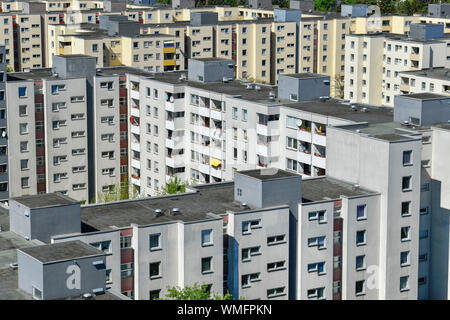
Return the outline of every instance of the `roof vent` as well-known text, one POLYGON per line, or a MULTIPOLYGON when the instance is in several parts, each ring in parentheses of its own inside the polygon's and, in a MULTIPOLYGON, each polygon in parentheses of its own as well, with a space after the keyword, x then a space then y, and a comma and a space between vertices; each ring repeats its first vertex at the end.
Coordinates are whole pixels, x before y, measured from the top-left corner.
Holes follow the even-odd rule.
POLYGON ((326 101, 330 99, 330 97, 328 96, 320 96, 319 99, 321 101, 326 101))
POLYGON ((261 91, 261 86, 257 85, 255 85, 254 89, 259 91, 260 89, 261 91))
POLYGON ((408 126, 409 125, 409 121, 408 120, 404 120, 402 123, 402 125, 408 126))
POLYGON ((227 83, 231 80, 227 77, 223 77, 222 82, 227 83))
POLYGON ((357 111, 358 110, 356 105, 351 105, 351 110, 353 111, 357 111))
POLYGON ((361 110, 361 112, 368 112, 368 108, 367 107, 363 107, 361 110))
POLYGON ((160 209, 156 209, 155 211, 156 217, 159 217, 163 215, 163 211, 160 209))
POLYGON ((253 89, 254 89, 254 88, 253 84, 249 83, 248 83, 246 87, 246 88, 250 90, 253 89))
POLYGON ((275 100, 275 92, 271 91, 269 93, 269 100, 275 100))
POLYGON ((246 202, 244 202, 240 205, 242 205, 242 207, 247 207, 248 206, 246 202))
POLYGON ((83 299, 85 300, 89 300, 93 298, 93 295, 90 293, 84 293, 82 296, 83 299))
POLYGON ((186 73, 185 75, 184 73, 180 75, 179 80, 181 81, 186 79, 186 73))
POLYGON ((12 270, 16 270, 18 267, 18 263, 16 262, 14 263, 9 264, 9 268, 12 270))
POLYGON ((360 129, 356 129, 356 133, 360 133, 360 129))
POLYGON ((353 187, 354 190, 358 189, 360 186, 359 184, 354 184, 353 187))
POLYGON ((181 214, 179 208, 173 208, 172 211, 172 215, 175 215, 173 216, 181 214))

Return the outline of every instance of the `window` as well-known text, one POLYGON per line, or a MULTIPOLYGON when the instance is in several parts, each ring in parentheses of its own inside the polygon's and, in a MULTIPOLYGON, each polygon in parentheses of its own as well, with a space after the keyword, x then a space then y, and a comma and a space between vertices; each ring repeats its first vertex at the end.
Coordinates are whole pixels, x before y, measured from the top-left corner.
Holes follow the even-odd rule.
POLYGON ((318 274, 319 275, 326 274, 325 269, 325 262, 318 262, 320 263, 316 263, 308 264, 307 268, 308 272, 317 272, 318 274))
POLYGON ((427 261, 427 255, 426 253, 424 254, 419 254, 419 262, 423 262, 427 261))
POLYGON ((401 230, 401 241, 409 241, 410 239, 410 227, 408 226, 404 227, 402 227, 401 230))
POLYGON ((423 239, 428 238, 428 230, 422 230, 424 231, 419 231, 419 239, 423 239))
POLYGON ((411 182, 412 178, 411 176, 407 176, 402 178, 402 189, 403 191, 407 191, 411 190, 411 182))
POLYGON ((361 245, 365 245, 366 243, 366 230, 359 230, 361 231, 357 231, 356 236, 356 244, 357 246, 361 245))
POLYGON ((251 230, 259 228, 261 228, 261 221, 259 218, 258 220, 246 221, 242 222, 242 232, 243 234, 247 234, 251 233, 251 230))
POLYGON ((150 279, 160 278, 161 277, 160 262, 149 263, 149 273, 150 279))
POLYGON ((410 252, 408 251, 403 251, 405 252, 401 252, 400 257, 400 264, 403 268, 403 266, 408 266, 410 265, 410 261, 409 258, 410 252))
POLYGON ((355 284, 355 295, 357 296, 364 295, 365 293, 365 280, 360 280, 362 281, 356 281, 355 284))
POLYGON ((90 245, 96 248, 101 251, 105 252, 106 253, 110 253, 111 251, 111 241, 100 241, 102 242, 98 242, 90 243, 90 245))
POLYGON ((247 111, 246 109, 242 109, 242 121, 247 121, 247 111))
POLYGON ((317 237, 309 238, 308 241, 308 247, 312 247, 317 246, 319 250, 320 249, 325 248, 325 236, 320 236, 322 237, 317 237))
POLYGON ((275 236, 271 236, 267 238, 267 245, 274 245, 282 243, 286 242, 285 241, 285 235, 277 235, 275 236))
POLYGON ((286 294, 285 291, 285 287, 280 287, 278 288, 268 289, 267 292, 267 298, 271 298, 284 295, 286 294))
POLYGON ((201 258, 201 272, 204 273, 208 273, 212 272, 212 257, 201 258))
POLYGON ((358 205, 357 208, 357 220, 362 220, 367 218, 366 211, 366 205, 358 205))
POLYGON ((19 105, 19 116, 26 116, 27 114, 27 105, 19 105))
POLYGON ((27 134, 28 132, 28 124, 26 123, 20 123, 19 126, 19 130, 20 134, 27 134))
POLYGON ((202 246, 208 246, 213 244, 212 234, 212 230, 210 229, 208 230, 202 230, 202 246))
POLYGON ((27 163, 29 163, 28 159, 22 159, 21 161, 20 159, 21 165, 21 170, 25 170, 29 169, 29 164, 27 163))
POLYGON ((150 300, 159 299, 161 290, 159 289, 157 290, 153 290, 149 292, 149 296, 150 300))
POLYGON ((258 246, 256 247, 245 248, 241 250, 242 257, 242 261, 250 261, 250 259, 252 256, 261 255, 260 246, 258 246))
POLYGON ((404 276, 400 277, 400 291, 408 291, 409 289, 409 276, 404 276))
POLYGON ((267 265, 267 271, 269 272, 274 271, 278 271, 284 269, 285 269, 285 261, 279 261, 275 262, 269 263, 267 265))
POLYGON ((242 275, 241 280, 242 287, 250 287, 250 282, 255 282, 261 280, 260 277, 260 273, 252 273, 254 274, 250 274, 242 275))
POLYGON ((326 210, 322 210, 320 211, 313 211, 308 213, 308 217, 309 221, 318 220, 320 224, 326 222, 326 210))
POLYGON ((24 188, 28 188, 29 186, 29 179, 28 177, 25 177, 21 178, 21 187, 24 188))
POLYGON ((307 295, 308 299, 323 299, 324 297, 324 293, 325 289, 323 286, 322 288, 318 288, 312 289, 307 290, 307 295))
POLYGON ((161 235, 159 234, 151 234, 149 237, 149 247, 150 251, 161 249, 161 245, 160 240, 161 235))
POLYGON ((411 165, 412 163, 412 151, 404 151, 403 154, 403 163, 404 167, 406 165, 411 165))
POLYGON ((28 146, 28 141, 21 141, 20 144, 20 152, 27 152, 29 151, 28 146))
POLYGON ((401 215, 403 216, 407 216, 411 215, 411 209, 410 211, 411 205, 411 201, 405 201, 407 202, 402 202, 401 207, 401 215))
POLYGON ((356 269, 357 271, 364 270, 366 269, 365 256, 366 255, 359 255, 361 256, 356 256, 356 260, 355 265, 356 263, 356 269))
POLYGON ((131 244, 132 236, 121 236, 120 241, 120 248, 122 249, 131 248, 131 244))

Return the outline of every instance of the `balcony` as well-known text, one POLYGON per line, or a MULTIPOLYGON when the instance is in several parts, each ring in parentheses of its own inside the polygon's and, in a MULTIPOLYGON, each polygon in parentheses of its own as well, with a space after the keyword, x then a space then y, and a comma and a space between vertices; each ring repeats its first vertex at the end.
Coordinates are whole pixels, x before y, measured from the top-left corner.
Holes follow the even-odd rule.
POLYGON ((204 164, 200 163, 199 166, 199 171, 206 174, 210 174, 210 168, 211 168, 209 164, 204 164))
POLYGON ((305 128, 306 129, 301 129, 297 130, 297 139, 302 141, 311 143, 312 139, 311 128, 305 128), (307 130, 309 129, 309 131, 307 130))
POLYGON ((210 113, 210 117, 213 119, 221 121, 222 119, 222 112, 220 111, 211 109, 210 113))
POLYGON ((140 176, 134 175, 136 174, 131 174, 131 183, 135 185, 140 186, 140 176))
POLYGON ((174 54, 176 50, 175 46, 170 46, 172 47, 168 46, 170 47, 164 47, 163 49, 163 53, 166 54, 174 54))
POLYGON ((204 117, 208 117, 209 119, 210 115, 210 109, 206 107, 199 107, 199 115, 204 117))
POLYGON ((140 117, 140 112, 139 108, 133 107, 131 107, 130 110, 130 114, 131 116, 140 117))
POLYGON ((311 165, 312 162, 311 155, 310 153, 300 151, 298 152, 297 153, 297 160, 301 162, 306 164, 311 165))
POLYGON ((185 166, 185 159, 183 154, 179 155, 171 155, 166 157, 166 165, 169 167, 176 168, 185 166))
POLYGON ((166 138, 166 147, 172 149, 182 149, 184 145, 184 137, 180 136, 181 137, 172 137, 174 136, 166 138))
POLYGON ((420 56, 419 53, 411 53, 410 58, 410 60, 418 61, 420 60, 420 56))
POLYGON ((257 134, 263 135, 266 136, 270 136, 279 135, 279 121, 268 121, 267 124, 259 123, 257 125, 257 134))
POLYGON ((131 150, 133 150, 139 152, 140 152, 140 143, 135 142, 131 142, 131 150))
POLYGON ((326 146, 326 135, 322 133, 323 134, 320 134, 316 132, 314 132, 312 142, 321 146, 326 146))
POLYGON ((163 66, 175 66, 176 62, 176 60, 174 59, 169 59, 167 60, 163 60, 163 66))
POLYGON ((210 172, 211 176, 216 177, 214 178, 222 179, 222 175, 223 173, 221 169, 221 167, 216 168, 212 166, 211 167, 210 172))
POLYGON ((400 91, 408 93, 410 92, 410 86, 407 84, 402 83, 401 85, 400 83, 400 91))
POLYGON ((326 168, 326 158, 322 156, 318 156, 318 154, 314 154, 312 158, 312 165, 316 167, 318 167, 324 169, 326 168))
POLYGON ((184 111, 184 99, 174 99, 174 102, 166 101, 165 104, 166 111, 175 112, 180 112, 184 111))
POLYGON ((140 129, 139 125, 135 125, 133 124, 129 127, 131 127, 131 132, 135 134, 140 135, 140 129))
POLYGON ((138 159, 132 158, 131 161, 131 166, 137 169, 140 169, 140 161, 138 159))

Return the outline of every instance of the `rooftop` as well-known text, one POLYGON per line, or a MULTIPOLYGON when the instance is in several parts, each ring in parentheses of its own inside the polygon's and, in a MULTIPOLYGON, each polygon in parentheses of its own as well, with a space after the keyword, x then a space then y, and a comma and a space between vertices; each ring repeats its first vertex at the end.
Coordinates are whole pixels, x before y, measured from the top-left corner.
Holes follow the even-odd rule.
POLYGON ((283 106, 299 110, 323 115, 347 120, 357 122, 379 123, 393 121, 393 108, 372 106, 353 103, 351 105, 343 101, 334 99, 324 100, 325 101, 318 100, 283 104, 283 106), (356 106, 356 110, 351 108, 352 105, 356 106))
POLYGON ((318 178, 314 178, 304 179, 302 182, 302 198, 303 203, 320 201, 327 200, 339 199, 343 196, 348 197, 353 197, 370 195, 376 193, 360 188, 361 187, 356 188, 354 185, 326 177, 320 177, 318 178))
POLYGON ((445 99, 450 99, 450 96, 439 94, 425 92, 423 93, 417 93, 401 95, 402 97, 409 98, 417 99, 422 100, 426 100, 445 99))
POLYGON ((71 241, 49 244, 42 245, 19 249, 19 250, 32 257, 44 264, 58 261, 62 261, 75 259, 80 258, 96 256, 105 255, 105 253, 79 240, 74 240, 76 241, 71 241))
POLYGON ((9 267, 9 264, 17 262, 17 249, 36 245, 36 241, 27 241, 22 237, 11 231, 0 232, 0 270, 4 269, 9 267))
MULTIPOLYGON (((424 129, 428 131, 429 127, 413 126, 405 126, 400 123, 391 121, 392 122, 368 124, 366 127, 359 127, 359 133, 364 134, 370 137, 383 140, 390 142, 401 141, 407 141, 413 139, 420 139, 419 135, 420 133, 419 131, 424 129)), ((353 131, 356 129, 354 128, 347 128, 353 131)), ((345 126, 341 127, 345 129, 345 126)))
POLYGON ((63 195, 60 193, 44 193, 46 194, 28 195, 12 198, 11 199, 24 205, 30 208, 37 208, 57 206, 70 204, 79 203, 79 201, 72 199, 67 196, 63 195))
POLYGON ((282 76, 291 77, 289 78, 305 79, 316 78, 320 78, 329 77, 328 75, 324 75, 311 73, 299 73, 295 74, 281 74, 282 76))
POLYGON ((231 211, 237 212, 249 209, 242 208, 239 203, 234 201, 234 183, 232 182, 202 185, 195 192, 159 197, 153 197, 141 199, 124 201, 95 205, 87 205, 81 207, 81 218, 87 230, 90 227, 89 231, 128 227, 133 223, 139 225, 146 225, 176 221, 190 222, 217 218, 213 214, 219 215, 231 211), (173 208, 179 208, 179 214, 175 215, 171 214, 173 208), (163 214, 160 216, 156 216, 155 209, 161 209, 163 214))
POLYGON ((292 177, 296 176, 297 177, 300 175, 283 170, 274 168, 265 168, 263 169, 256 169, 252 170, 240 171, 237 173, 244 175, 258 179, 263 181, 268 180, 283 178, 292 177))
POLYGON ((0 231, 8 231, 9 229, 9 210, 1 206, 0 207, 0 231))
POLYGON ((440 68, 426 69, 412 71, 408 71, 400 72, 400 77, 402 74, 421 77, 425 77, 435 79, 450 81, 450 69, 441 67, 440 68))

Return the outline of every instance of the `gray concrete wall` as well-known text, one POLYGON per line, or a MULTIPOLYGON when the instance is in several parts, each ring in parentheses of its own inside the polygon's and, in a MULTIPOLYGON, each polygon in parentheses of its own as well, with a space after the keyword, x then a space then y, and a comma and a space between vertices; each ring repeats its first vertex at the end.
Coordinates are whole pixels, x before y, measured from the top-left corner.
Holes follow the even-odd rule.
POLYGON ((192 26, 211 25, 217 25, 218 23, 218 13, 212 12, 208 12, 204 11, 206 12, 191 12, 190 19, 191 24, 192 26))
POLYGON ((43 266, 43 277, 44 287, 43 296, 45 300, 54 299, 60 299, 73 296, 81 295, 85 293, 92 293, 92 290, 100 288, 104 291, 106 286, 105 260, 105 256, 95 256, 61 262, 45 264, 43 266), (75 265, 80 268, 80 289, 68 289, 67 282, 71 274, 67 273, 69 267, 75 265), (103 261, 103 266, 96 266, 92 264, 97 261, 103 261))
POLYGON ((270 0, 248 0, 248 7, 256 9, 256 8, 261 9, 272 9, 272 1, 270 0))
POLYGON ((17 250, 18 276, 18 288, 32 295, 33 293, 33 287, 39 290, 43 293, 44 289, 43 268, 43 264, 26 254, 19 250, 17 250))
MULTIPOLYGON (((7 93, 6 90, 6 60, 5 46, 0 46, 0 91, 4 92, 3 100, 0 100, 0 110, 4 110, 5 114, 4 118, 0 119, 0 128, 7 128, 7 121, 6 98, 7 93)), ((6 191, 0 191, 0 200, 5 200, 9 198, 8 185, 8 176, 9 168, 7 165, 7 172, 0 175, 0 185, 2 185, 2 190, 6 187, 6 191)), ((4 164, 8 165, 8 141, 7 137, 2 137, 0 134, 0 147, 6 146, 6 154, 0 154, 0 164, 4 164)))
POLYGON ((368 12, 368 7, 366 4, 352 5, 345 5, 345 4, 341 6, 341 16, 346 17, 366 17, 368 12))
POLYGON ((172 3, 172 8, 184 8, 195 8, 195 0, 173 0, 172 3))
POLYGON ((27 237, 31 240, 31 228, 30 209, 17 202, 13 200, 10 200, 9 203, 10 208, 9 211, 10 226, 10 230, 26 238, 27 237))
POLYGON ((428 4, 428 15, 434 17, 439 17, 444 18, 450 16, 450 4, 446 3, 441 3, 443 4, 428 4))
POLYGON ((290 8, 293 9, 298 9, 303 11, 304 12, 308 12, 309 10, 313 11, 314 9, 314 1, 312 0, 291 0, 290 3, 290 8))
POLYGON ((225 59, 221 60, 213 61, 205 61, 193 59, 189 59, 188 68, 188 78, 190 81, 211 82, 217 82, 222 81, 224 77, 229 78, 234 78, 234 61, 225 59), (229 66, 232 65, 232 67, 229 66))
POLYGON ((423 40, 429 40, 438 38, 442 38, 444 34, 444 25, 438 24, 411 24, 410 27, 410 36, 412 39, 423 40))
POLYGON ((394 97, 394 121, 401 122, 410 121, 411 116, 420 120, 420 125, 425 126, 433 125, 439 123, 445 123, 450 120, 450 98, 446 98, 429 100, 421 100, 413 98, 410 98, 406 95, 398 95, 394 97))
POLYGON ((292 99, 291 95, 296 95, 297 97, 296 101, 309 101, 323 97, 330 97, 330 80, 329 76, 299 79, 299 78, 290 77, 287 75, 279 75, 278 84, 278 97, 282 99, 292 99))
POLYGON ((302 10, 295 10, 291 8, 291 10, 281 9, 274 9, 274 21, 277 22, 300 22, 302 14, 302 10))
POLYGON ((54 207, 36 209, 32 209, 30 213, 31 236, 30 239, 38 239, 43 242, 50 243, 51 237, 55 235, 59 235, 73 233, 81 233, 80 203, 76 203, 76 204, 54 207))

